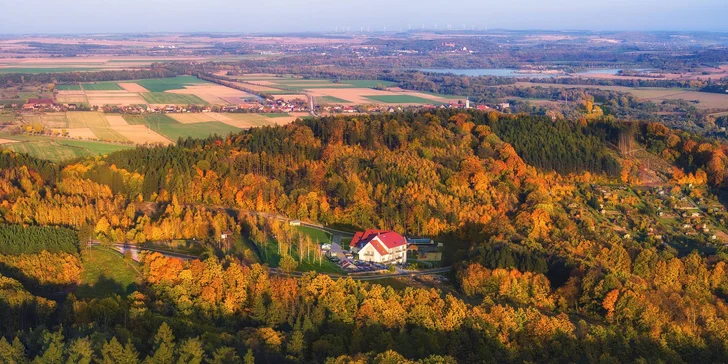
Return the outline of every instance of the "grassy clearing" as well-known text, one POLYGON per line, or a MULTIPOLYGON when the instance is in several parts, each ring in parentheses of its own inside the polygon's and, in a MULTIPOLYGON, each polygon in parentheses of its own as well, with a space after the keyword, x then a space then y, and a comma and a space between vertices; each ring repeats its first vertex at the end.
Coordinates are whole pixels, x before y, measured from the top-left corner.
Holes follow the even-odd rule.
POLYGON ((123 296, 131 293, 137 288, 136 279, 139 272, 138 263, 131 261, 125 261, 123 256, 110 248, 100 247, 93 247, 90 249, 83 249, 82 256, 83 271, 81 275, 81 283, 75 294, 80 298, 87 298, 104 297, 115 294, 118 294, 123 296))
POLYGON ((177 94, 162 92, 150 92, 148 93, 141 93, 142 98, 146 101, 151 104, 162 104, 169 105, 173 104, 178 105, 207 105, 208 103, 195 95, 183 94, 177 94))
POLYGON ((79 91, 81 90, 81 86, 77 84, 70 84, 68 85, 56 85, 55 88, 56 90, 63 91, 72 91, 70 90, 76 91, 78 90, 79 91))
POLYGON ((83 89, 87 91, 109 91, 122 90, 124 89, 115 82, 99 82, 97 83, 86 83, 82 84, 83 89))
POLYGON ((173 141, 177 141, 180 137, 185 138, 189 137, 196 138, 205 138, 211 135, 216 134, 222 136, 239 132, 241 129, 217 121, 188 124, 181 124, 165 114, 151 114, 149 115, 124 115, 124 119, 131 125, 144 125, 173 141))
POLYGON ((153 93, 179 89, 184 89, 186 85, 195 84, 204 84, 208 82, 201 80, 194 76, 178 76, 173 78, 149 79, 133 81, 128 82, 134 82, 145 88, 153 93))
POLYGON ((363 96, 369 99, 382 103, 391 104, 436 104, 435 101, 415 96, 407 95, 377 95, 375 96, 363 96))
POLYGON ((262 115, 269 118, 287 117, 291 116, 287 113, 264 113, 260 114, 262 115))
POLYGON ((342 99, 337 97, 331 96, 318 96, 320 97, 316 97, 316 102, 320 104, 336 104, 351 103, 350 101, 342 99))

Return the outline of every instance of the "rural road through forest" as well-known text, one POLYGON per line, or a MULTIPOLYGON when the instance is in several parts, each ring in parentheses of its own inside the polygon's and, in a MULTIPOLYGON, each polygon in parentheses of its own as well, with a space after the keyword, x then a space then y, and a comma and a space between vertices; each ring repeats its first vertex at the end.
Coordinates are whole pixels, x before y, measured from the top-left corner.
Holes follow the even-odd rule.
MULTIPOLYGON (((318 274, 325 274, 332 278, 339 278, 350 277, 354 280, 365 281, 379 280, 388 278, 442 274, 451 271, 452 267, 444 267, 431 269, 415 271, 401 271, 396 273, 368 274, 363 274, 359 275, 355 274, 343 274, 319 272, 318 274)), ((175 258, 186 260, 190 260, 199 259, 199 256, 185 254, 155 249, 120 243, 112 244, 116 252, 123 253, 130 250, 133 259, 138 261, 139 254, 143 251, 157 252, 165 256, 175 258)), ((293 272, 287 273, 277 268, 272 268, 268 268, 270 274, 292 277, 301 277, 308 272, 293 272)), ((101 245, 99 241, 93 241, 86 246, 94 246, 101 245)))

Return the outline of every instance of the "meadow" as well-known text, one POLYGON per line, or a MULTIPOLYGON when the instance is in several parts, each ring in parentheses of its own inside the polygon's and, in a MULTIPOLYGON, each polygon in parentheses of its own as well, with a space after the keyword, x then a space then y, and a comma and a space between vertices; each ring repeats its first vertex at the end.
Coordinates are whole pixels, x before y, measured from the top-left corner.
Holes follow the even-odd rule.
POLYGON ((82 249, 82 262, 83 270, 81 274, 81 282, 75 293, 79 298, 91 298, 104 297, 115 294, 122 295, 126 295, 132 293, 137 288, 136 279, 139 273, 139 264, 130 260, 125 260, 121 254, 110 248, 97 246, 87 249, 82 249))

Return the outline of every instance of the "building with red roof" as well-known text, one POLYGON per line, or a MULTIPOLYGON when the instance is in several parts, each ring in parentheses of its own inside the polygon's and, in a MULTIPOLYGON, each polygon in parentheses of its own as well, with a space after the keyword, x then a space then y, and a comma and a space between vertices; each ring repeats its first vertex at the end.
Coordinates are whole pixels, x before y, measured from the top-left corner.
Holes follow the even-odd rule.
POLYGON ((369 229, 363 232, 357 232, 352 240, 350 244, 350 250, 354 253, 358 254, 359 260, 385 264, 406 263, 407 255, 406 251, 407 247, 406 239, 401 235, 392 231, 388 231, 369 229))

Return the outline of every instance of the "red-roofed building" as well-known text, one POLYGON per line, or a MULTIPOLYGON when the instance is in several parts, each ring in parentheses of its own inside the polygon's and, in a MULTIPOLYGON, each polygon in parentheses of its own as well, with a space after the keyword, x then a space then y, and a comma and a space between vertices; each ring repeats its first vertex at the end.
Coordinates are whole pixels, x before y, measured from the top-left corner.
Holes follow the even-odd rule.
POLYGON ((359 260, 385 264, 406 263, 407 255, 406 253, 407 245, 406 239, 401 235, 392 231, 385 231, 369 229, 363 232, 357 232, 352 240, 350 244, 350 250, 354 253, 358 254, 359 260))

